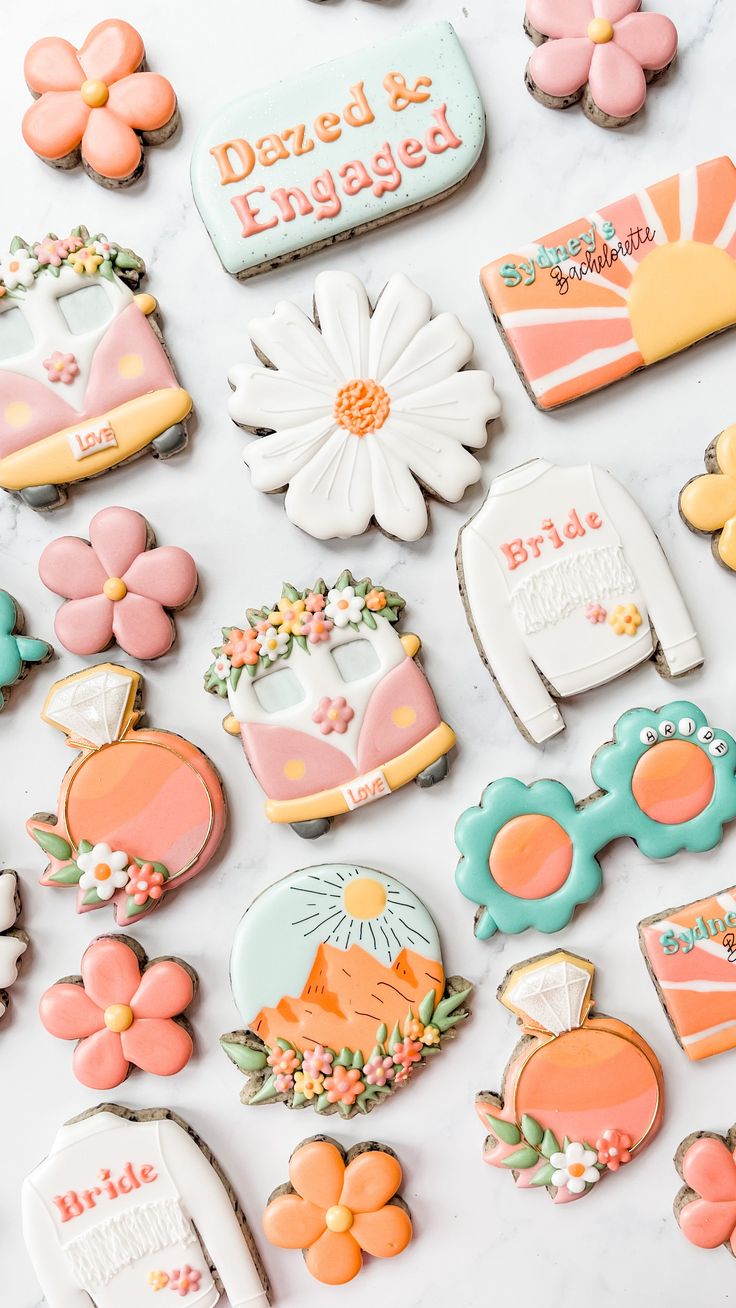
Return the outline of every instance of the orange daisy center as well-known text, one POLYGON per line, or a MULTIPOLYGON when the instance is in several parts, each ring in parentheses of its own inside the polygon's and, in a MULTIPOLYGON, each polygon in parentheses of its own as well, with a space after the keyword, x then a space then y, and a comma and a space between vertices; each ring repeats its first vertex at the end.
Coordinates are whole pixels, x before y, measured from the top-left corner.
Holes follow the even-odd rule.
POLYGON ((109 90, 107 84, 103 81, 99 79, 88 79, 82 85, 80 89, 80 94, 82 99, 87 106, 91 108, 102 107, 106 104, 109 98, 109 90))
POLYGON ((379 383, 370 379, 355 379, 342 386, 336 396, 334 415, 339 424, 352 434, 361 437, 380 429, 387 420, 391 408, 389 395, 379 383))

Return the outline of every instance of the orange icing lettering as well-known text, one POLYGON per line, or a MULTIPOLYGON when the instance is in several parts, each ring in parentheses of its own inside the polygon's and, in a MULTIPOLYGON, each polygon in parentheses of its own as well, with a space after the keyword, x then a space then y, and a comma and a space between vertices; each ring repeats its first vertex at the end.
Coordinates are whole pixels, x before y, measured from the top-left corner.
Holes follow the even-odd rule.
POLYGON ((246 179, 255 165, 255 155, 253 149, 246 140, 238 138, 211 148, 210 153, 214 158, 220 173, 220 184, 224 185, 246 179), (232 165, 230 158, 231 151, 236 155, 242 166, 241 171, 236 172, 232 165))
POLYGON ((389 72, 384 79, 383 84, 389 96, 389 106, 393 111, 400 112, 413 103, 422 103, 429 99, 429 92, 418 89, 422 87, 428 87, 432 85, 432 79, 426 76, 420 76, 415 82, 412 88, 408 86, 404 75, 396 72, 389 72))
POLYGON ((289 158, 289 152, 278 134, 272 133, 257 140, 256 145, 258 162, 265 167, 271 167, 280 160, 289 158))

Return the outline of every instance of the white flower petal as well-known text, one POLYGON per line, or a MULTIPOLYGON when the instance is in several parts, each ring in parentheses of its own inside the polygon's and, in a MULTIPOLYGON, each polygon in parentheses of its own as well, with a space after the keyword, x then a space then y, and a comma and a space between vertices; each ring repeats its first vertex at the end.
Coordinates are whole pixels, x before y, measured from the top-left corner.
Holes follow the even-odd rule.
POLYGON ((455 315, 445 313, 438 316, 420 330, 395 364, 384 377, 381 383, 388 392, 392 401, 402 398, 450 376, 469 361, 473 352, 473 342, 455 315))
POLYGON ((116 871, 127 868, 130 861, 127 854, 122 851, 115 851, 109 856, 108 863, 111 868, 116 871))
POLYGON ((574 1177, 567 1179, 567 1189, 572 1194, 579 1194, 583 1192, 585 1188, 585 1182, 583 1178, 574 1177))
POLYGON ((584 1158, 585 1151, 583 1145, 578 1142, 573 1142, 567 1147, 566 1154, 567 1164, 582 1163, 584 1158))
POLYGON ((413 472, 420 482, 440 498, 451 503, 460 500, 468 486, 477 482, 482 474, 481 466, 474 456, 446 435, 429 431, 399 414, 392 414, 382 429, 367 439, 386 450, 395 465, 400 462, 413 472))
POLYGON ((597 1168, 591 1167, 587 1167, 581 1179, 586 1183, 593 1184, 597 1182, 600 1178, 601 1173, 599 1172, 597 1168))
MULTIPOLYGON (((552 1166, 558 1169, 563 1169, 566 1165, 566 1154, 563 1152, 552 1153, 550 1157, 550 1162, 552 1166)), ((560 1184, 555 1179, 554 1184, 560 1184)))
POLYGON ((334 387, 323 385, 317 379, 305 380, 258 365, 236 365, 229 374, 230 384, 235 388, 228 405, 230 415, 236 423, 256 431, 279 431, 301 426, 332 414, 334 410, 335 396, 334 387))
POLYGON ((370 375, 367 371, 369 351, 370 307, 366 290, 361 281, 352 274, 326 271, 316 277, 314 297, 317 319, 328 349, 342 373, 344 382, 370 375))
POLYGON ((95 881, 94 887, 100 900, 106 901, 112 898, 116 888, 114 882, 112 877, 105 881, 95 881))
POLYGON ((418 331, 430 321, 432 304, 430 296, 412 283, 403 273, 392 275, 380 296, 370 323, 370 338, 367 376, 379 382, 394 365, 411 342, 418 331))
POLYGON ((291 302, 283 301, 278 303, 271 317, 254 319, 247 328, 254 347, 269 361, 273 368, 282 369, 294 377, 314 381, 338 389, 343 381, 339 368, 332 356, 323 337, 309 317, 291 302))
POLYGON ((460 444, 474 448, 483 448, 487 440, 487 424, 499 415, 501 406, 493 385, 493 379, 485 371, 467 369, 394 401, 391 408, 392 415, 400 413, 430 430, 444 434, 460 444))
POLYGON ((79 887, 83 889, 87 889, 96 886, 96 878, 93 871, 89 870, 84 870, 82 875, 78 883, 79 887))
POLYGON ((406 541, 418 540, 425 533, 428 519, 425 499, 406 462, 403 449, 397 453, 391 442, 390 435, 379 441, 376 437, 384 431, 367 438, 372 477, 375 518, 382 530, 392 537, 406 541))
POLYGON ((369 525, 374 510, 370 470, 364 439, 353 437, 341 428, 334 433, 307 465, 292 478, 285 499, 286 512, 291 521, 317 539, 346 538, 361 534, 369 525))
POLYGON ((310 462, 336 430, 336 424, 331 416, 319 418, 308 424, 268 435, 253 441, 244 452, 243 458, 250 471, 253 484, 258 491, 271 492, 284 489, 301 468, 310 462))
MULTIPOLYGON (((558 1187, 563 1187, 567 1184, 568 1176, 567 1171, 563 1169, 555 1171, 551 1179, 553 1184, 558 1187)), ((554 1167, 554 1159, 564 1158, 564 1155, 560 1154, 552 1155, 551 1161, 554 1167)))
POLYGON ((588 1168, 597 1161, 597 1156, 596 1152, 590 1149, 584 1149, 581 1160, 584 1165, 588 1168))

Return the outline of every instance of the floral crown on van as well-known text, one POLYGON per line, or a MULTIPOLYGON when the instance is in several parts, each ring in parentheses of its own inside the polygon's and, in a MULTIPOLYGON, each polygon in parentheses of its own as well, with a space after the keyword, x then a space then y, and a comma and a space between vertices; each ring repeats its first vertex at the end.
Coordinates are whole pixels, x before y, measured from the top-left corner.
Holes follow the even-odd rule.
POLYGON ((350 627, 357 632, 365 627, 376 631, 380 619, 395 624, 399 619, 406 602, 399 594, 366 578, 358 582, 346 569, 331 588, 320 578, 313 587, 301 591, 284 582, 281 596, 275 604, 247 610, 247 627, 222 627, 223 643, 212 650, 216 658, 205 673, 205 689, 225 698, 229 687, 235 690, 244 670, 250 677, 255 677, 259 669, 269 667, 279 659, 289 657, 296 644, 309 654, 314 646, 330 641, 333 631, 350 627))
POLYGON ((0 297, 9 296, 15 299, 17 292, 30 289, 38 277, 46 273, 58 278, 63 266, 68 266, 81 276, 97 274, 111 281, 117 276, 135 290, 145 272, 145 262, 131 250, 123 248, 111 242, 101 232, 92 237, 85 226, 77 226, 66 237, 60 238, 50 232, 40 241, 31 245, 17 235, 12 239, 9 252, 0 262, 0 297))

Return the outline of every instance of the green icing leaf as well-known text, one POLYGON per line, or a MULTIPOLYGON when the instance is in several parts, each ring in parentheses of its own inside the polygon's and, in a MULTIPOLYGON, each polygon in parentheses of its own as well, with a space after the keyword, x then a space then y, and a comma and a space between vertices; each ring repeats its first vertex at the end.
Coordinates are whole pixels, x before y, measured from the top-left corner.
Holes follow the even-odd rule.
POLYGON ((19 236, 13 236, 10 246, 10 254, 15 253, 19 250, 22 249, 30 253, 30 248, 26 242, 19 236))
POLYGON ((377 1030, 376 1035, 377 1044, 383 1045, 387 1038, 387 1027, 385 1023, 382 1023, 377 1030))
POLYGON ((307 637, 300 635, 294 637, 297 644, 305 651, 309 652, 309 646, 308 642, 307 637))
POLYGON ((352 1111, 352 1106, 341 1102, 338 1102, 338 1110, 341 1116, 347 1118, 351 1115, 352 1111))
POLYGON ((535 1149, 528 1147, 522 1147, 504 1159, 500 1160, 503 1167, 523 1170, 531 1167, 539 1162, 539 1155, 535 1149))
POLYGON ((294 1051, 295 1047, 287 1040, 284 1038, 278 1038, 276 1043, 281 1049, 285 1051, 289 1050, 294 1051))
POLYGON ((277 1093, 275 1086, 275 1075, 271 1074, 266 1081, 261 1089, 253 1098, 249 1100, 249 1104, 255 1104, 267 1101, 276 1097, 277 1093))
POLYGON ((307 1100, 305 1095, 299 1092, 294 1092, 292 1103, 296 1107, 302 1106, 307 1100))
POLYGON ((335 589, 342 590, 349 585, 353 584, 352 574, 348 570, 344 570, 335 583, 335 589))
POLYGON ((44 851, 54 858, 61 861, 72 858, 72 847, 65 839, 54 833, 35 826, 31 831, 32 836, 44 851))
POLYGON ((248 677, 254 678, 258 671, 258 664, 254 665, 246 665, 246 670, 248 677))
POLYGON ((316 1110, 322 1112, 326 1110, 330 1105, 330 1103, 327 1092, 323 1092, 316 1101, 315 1106, 316 1110))
POLYGON ((53 276, 57 278, 60 276, 61 270, 61 266, 49 265, 48 264, 47 269, 51 274, 53 276))
POLYGON ((531 1181, 531 1186, 544 1186, 549 1184, 556 1169, 551 1164, 547 1163, 535 1174, 531 1181))
POLYGON ((442 1031, 441 1021, 455 1012, 464 1002, 471 992, 471 986, 466 988, 448 996, 439 1002, 435 1010, 433 1018, 433 1024, 438 1025, 442 1031))
POLYGON ((83 905, 99 904, 105 902, 101 900, 95 888, 92 888, 86 892, 82 901, 83 905))
POLYGON ((486 1119, 492 1134, 504 1143, 511 1145, 518 1144, 521 1140, 521 1132, 516 1124, 502 1119, 498 1119, 486 1113, 486 1119))
POLYGON ((388 1041, 388 1046, 390 1051, 393 1050, 394 1046, 401 1042, 401 1035, 398 1022, 396 1022, 388 1041))
POLYGON ((90 852, 93 848, 93 844, 87 840, 83 840, 79 842, 78 853, 84 854, 90 852))
POLYGON ((108 259, 105 259, 98 269, 100 275, 109 281, 113 282, 115 278, 115 274, 112 262, 108 259))
POLYGON ((540 1151, 544 1157, 549 1158, 555 1153, 561 1152, 559 1142, 556 1136, 550 1129, 545 1130, 541 1145, 540 1151))
POLYGON ((63 885, 76 885, 82 877, 82 870, 74 863, 69 863, 50 875, 48 880, 53 883, 63 885))
POLYGON ((378 625, 372 612, 367 609, 363 609, 362 614, 362 621, 370 630, 376 630, 378 625))
POLYGON ((242 674, 242 667, 235 668, 232 668, 230 674, 230 684, 233 690, 236 690, 242 674))
POLYGON ((418 1013, 419 1019, 425 1026, 430 1024, 434 1013, 435 997, 435 990, 430 990, 421 1002, 418 1009, 418 1013))
POLYGON ((355 594, 363 598, 368 594, 370 584, 368 580, 364 580, 355 586, 355 594))
POLYGON ((521 1121, 521 1127, 522 1133, 527 1142, 533 1147, 538 1148, 542 1142, 544 1135, 544 1131, 541 1125, 531 1116, 524 1114, 521 1121))
POLYGON ((233 1063, 245 1072, 251 1072, 263 1069, 267 1064, 267 1057, 264 1052, 254 1049, 248 1045, 232 1041, 220 1040, 221 1046, 233 1063))
POLYGON ((290 583, 283 583, 282 588, 282 598, 286 598, 292 602, 296 601, 302 598, 300 592, 295 589, 290 583))
POLYGON ((353 1055, 352 1064, 352 1069, 362 1069, 365 1061, 361 1050, 357 1050, 353 1055))
POLYGON ((335 1061, 335 1065, 349 1068, 352 1066, 353 1058, 353 1051, 344 1046, 341 1050, 339 1055, 335 1061))
POLYGON ((150 904, 150 900, 146 899, 142 905, 136 904, 134 896, 127 896, 126 913, 126 918, 131 919, 136 917, 146 911, 150 904))

